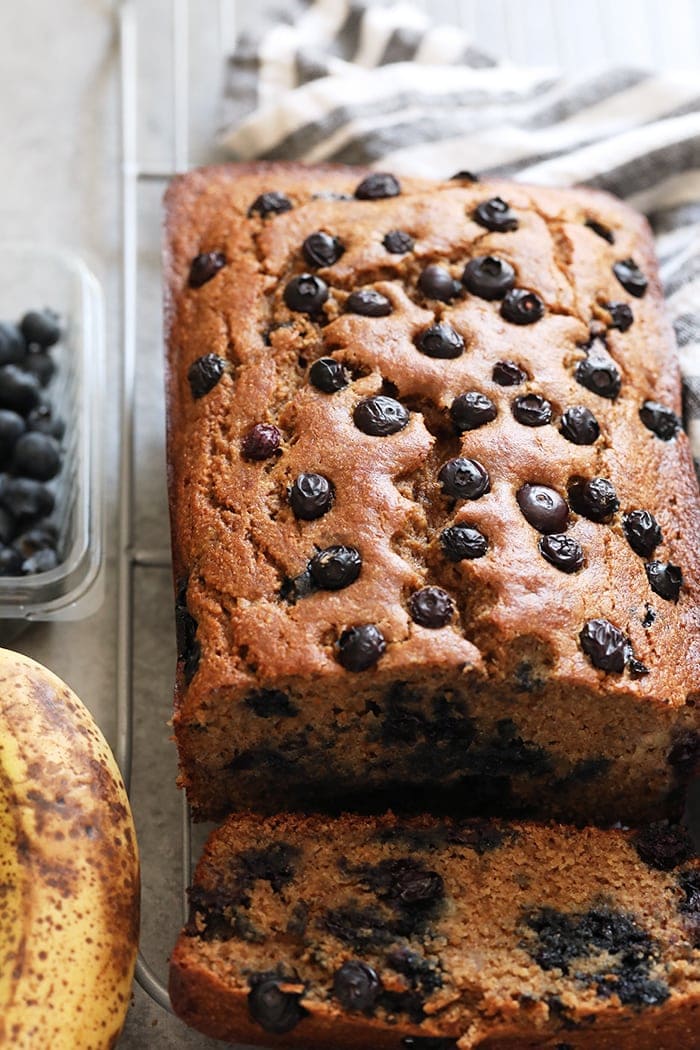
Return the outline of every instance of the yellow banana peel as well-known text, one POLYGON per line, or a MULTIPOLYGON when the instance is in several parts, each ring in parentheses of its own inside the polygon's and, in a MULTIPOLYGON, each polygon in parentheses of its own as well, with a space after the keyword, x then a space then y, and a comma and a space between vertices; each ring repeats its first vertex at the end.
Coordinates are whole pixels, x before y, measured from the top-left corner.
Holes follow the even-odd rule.
POLYGON ((15 1050, 99 1050, 115 1046, 128 1007, 138 942, 139 900, 139 863, 134 824, 122 779, 108 745, 86 708, 62 681, 35 661, 0 648, 0 1047, 15 1050))

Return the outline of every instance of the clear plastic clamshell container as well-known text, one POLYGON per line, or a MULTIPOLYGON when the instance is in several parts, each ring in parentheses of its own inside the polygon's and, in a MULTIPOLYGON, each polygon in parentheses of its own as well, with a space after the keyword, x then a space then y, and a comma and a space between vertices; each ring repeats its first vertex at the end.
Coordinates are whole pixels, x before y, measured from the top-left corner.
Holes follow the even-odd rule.
POLYGON ((81 619, 98 609, 103 596, 102 449, 101 439, 104 355, 104 309, 100 284, 79 257, 60 249, 19 242, 3 242, 0 248, 0 320, 17 322, 27 311, 50 307, 61 315, 65 330, 60 342, 49 351, 58 367, 44 394, 54 413, 63 418, 67 427, 62 442, 62 465, 59 475, 48 484, 55 496, 55 508, 49 520, 57 527, 59 564, 51 570, 33 575, 0 577, 0 642, 10 640, 28 621, 81 619))

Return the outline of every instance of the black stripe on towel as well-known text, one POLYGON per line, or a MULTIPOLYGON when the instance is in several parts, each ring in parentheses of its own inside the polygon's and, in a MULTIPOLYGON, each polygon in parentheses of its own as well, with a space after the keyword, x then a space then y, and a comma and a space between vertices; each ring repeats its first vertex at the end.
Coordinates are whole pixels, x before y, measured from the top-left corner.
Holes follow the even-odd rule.
POLYGON ((693 343, 697 343, 700 347, 700 314, 692 313, 686 313, 676 317, 673 323, 678 347, 681 348, 693 343))
MULTIPOLYGON (((336 107, 314 122, 295 129, 269 150, 261 155, 261 159, 295 159, 304 156, 345 125, 353 121, 399 113, 408 108, 420 108, 426 115, 414 124, 405 124, 405 128, 414 128, 417 142, 453 137, 459 109, 474 107, 484 120, 484 106, 513 106, 523 104, 551 89, 552 81, 540 81, 522 94, 506 89, 497 95, 478 89, 435 96, 427 96, 419 91, 399 93, 384 99, 336 107), (436 134, 434 129, 437 125, 435 111, 446 113, 444 128, 436 134), (452 137, 446 135, 446 129, 452 126, 452 137)), ((474 127, 474 114, 467 113, 461 115, 470 129, 474 127)), ((368 155, 374 150, 369 141, 373 132, 367 131, 368 155)), ((412 140, 405 137, 400 146, 411 146, 412 140)))
POLYGON ((409 61, 413 59, 422 40, 424 34, 410 27, 399 27, 393 31, 377 64, 381 66, 401 62, 409 61))

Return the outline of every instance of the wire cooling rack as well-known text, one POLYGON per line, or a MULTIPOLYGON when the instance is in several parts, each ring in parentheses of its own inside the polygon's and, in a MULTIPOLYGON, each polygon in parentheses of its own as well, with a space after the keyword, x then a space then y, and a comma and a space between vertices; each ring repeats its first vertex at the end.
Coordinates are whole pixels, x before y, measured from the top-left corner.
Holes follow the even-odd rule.
MULTIPOLYGON (((121 456, 119 518, 118 715, 117 756, 132 798, 143 855, 142 950, 137 963, 138 984, 165 1010, 171 1010, 165 979, 167 956, 186 912, 193 852, 206 829, 191 828, 186 805, 174 788, 175 753, 165 725, 170 713, 175 658, 169 544, 165 485, 160 266, 161 197, 169 178, 195 165, 219 159, 214 144, 225 56, 233 41, 236 28, 253 26, 267 0, 122 0, 119 8, 121 105, 122 315, 121 456)), ((691 0, 666 0, 677 16, 659 19, 660 0, 619 0, 614 6, 591 0, 573 6, 542 0, 424 0, 436 19, 460 23, 482 47, 517 62, 560 65, 576 70, 613 60, 618 28, 624 28, 628 61, 644 65, 671 65, 687 54, 700 55, 700 22, 691 0)))
MULTIPOLYGON (((163 867, 175 856, 180 872, 180 893, 155 900, 157 877, 143 891, 144 928, 152 911, 170 920, 173 942, 181 917, 175 898, 179 895, 184 916, 191 871, 191 825, 183 795, 179 825, 171 803, 149 790, 149 777, 141 774, 141 786, 133 784, 139 749, 147 749, 158 766, 162 792, 176 797, 173 768, 159 764, 172 692, 174 653, 167 642, 160 660, 157 626, 147 594, 170 594, 165 614, 159 616, 171 631, 170 557, 164 487, 161 307, 160 276, 160 199, 169 179, 197 163, 217 159, 210 149, 202 152, 189 130, 197 122, 201 141, 214 142, 213 128, 205 120, 197 121, 193 77, 214 111, 227 41, 233 40, 235 6, 226 0, 208 0, 195 6, 184 0, 124 0, 119 9, 121 113, 121 279, 122 313, 121 457, 119 507, 119 565, 117 757, 134 804, 146 875, 147 848, 163 853, 163 867), (153 674, 146 688, 138 669, 143 643, 153 651, 153 674), (139 716, 155 694, 159 711, 150 723, 139 716)), ((165 951, 152 958, 149 938, 143 935, 136 973, 139 984, 164 1009, 171 1010, 165 979, 156 968, 165 966, 165 951)), ((157 868, 157 856, 150 860, 150 869, 157 868)))

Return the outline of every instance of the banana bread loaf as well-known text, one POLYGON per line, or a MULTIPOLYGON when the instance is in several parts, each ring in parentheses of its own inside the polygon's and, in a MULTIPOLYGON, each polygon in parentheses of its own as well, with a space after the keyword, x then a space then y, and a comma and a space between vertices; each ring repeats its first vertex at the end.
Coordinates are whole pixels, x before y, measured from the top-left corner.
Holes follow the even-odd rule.
POLYGON ((265 819, 255 815, 235 815, 210 837, 191 891, 191 916, 172 955, 170 989, 174 1009, 187 1023, 216 1038, 271 1046, 419 1050, 590 1048, 601 1050, 698 1050, 700 1041, 700 868, 684 829, 659 823, 636 833, 480 820, 300 817, 295 814, 265 819))
POLYGON ((259 164, 200 169, 174 181, 168 192, 165 246, 169 476, 180 654, 174 722, 181 772, 196 817, 213 818, 235 808, 356 807, 358 792, 386 801, 435 788, 454 805, 580 821, 650 821, 673 811, 698 756, 700 641, 698 614, 700 508, 688 442, 681 426, 679 372, 646 222, 607 195, 458 179, 437 183, 351 169, 259 164))

